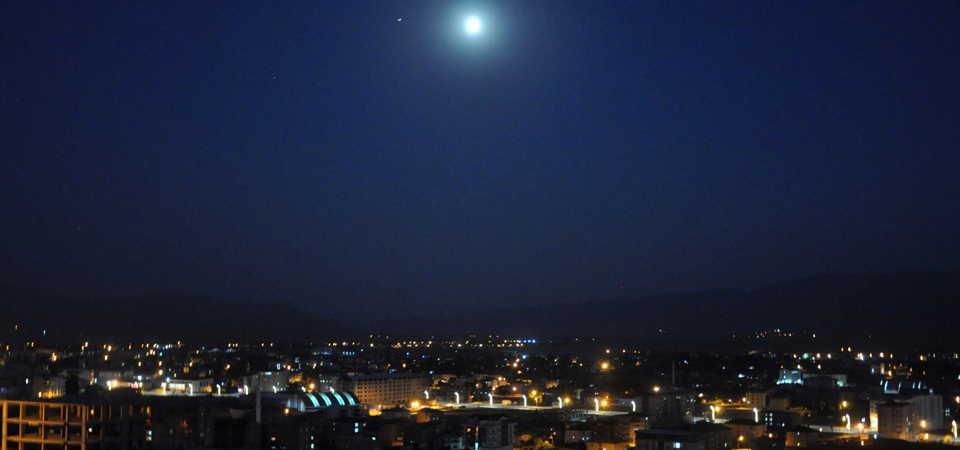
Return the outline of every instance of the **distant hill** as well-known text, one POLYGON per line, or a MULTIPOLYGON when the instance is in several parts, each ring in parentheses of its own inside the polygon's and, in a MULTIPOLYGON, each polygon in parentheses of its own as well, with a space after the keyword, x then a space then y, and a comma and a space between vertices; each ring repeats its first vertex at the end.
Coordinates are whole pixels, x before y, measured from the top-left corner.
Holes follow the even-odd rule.
POLYGON ((77 300, 39 297, 6 289, 0 292, 0 343, 32 341, 58 343, 81 342, 168 342, 180 340, 191 342, 224 342, 233 341, 248 342, 274 340, 299 340, 308 341, 325 337, 339 337, 350 330, 347 324, 323 318, 285 302, 232 302, 209 296, 179 292, 157 293, 133 297, 77 300))
POLYGON ((203 295, 174 292, 113 299, 76 300, 43 298, 7 289, 0 289, 0 343, 32 341, 55 343, 93 341, 132 342, 185 340, 196 342, 235 341, 248 342, 290 340, 309 341, 369 334, 499 334, 518 338, 587 337, 618 337, 647 340, 724 340, 763 330, 779 329, 808 337, 816 333, 821 342, 870 343, 900 346, 955 347, 960 337, 960 273, 956 272, 874 275, 832 275, 812 277, 753 290, 719 290, 655 295, 638 298, 504 309, 479 307, 468 311, 427 311, 420 316, 351 324, 324 318, 285 302, 234 302, 203 295))
POLYGON ((368 326, 381 332, 398 333, 408 332, 500 334, 522 337, 580 337, 584 336, 631 337, 646 339, 697 339, 728 338, 734 335, 777 328, 824 339, 914 345, 956 344, 960 339, 960 272, 943 273, 905 273, 885 275, 832 275, 812 277, 753 290, 723 290, 677 293, 576 304, 499 309, 481 308, 434 317, 377 322, 368 326))

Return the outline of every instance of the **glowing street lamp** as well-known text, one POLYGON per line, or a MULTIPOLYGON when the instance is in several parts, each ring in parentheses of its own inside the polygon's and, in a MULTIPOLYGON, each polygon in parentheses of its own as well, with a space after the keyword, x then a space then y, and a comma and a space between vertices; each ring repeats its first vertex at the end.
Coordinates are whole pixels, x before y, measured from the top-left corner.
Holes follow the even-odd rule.
POLYGON ((851 423, 849 414, 844 415, 844 417, 846 424, 846 428, 847 430, 851 430, 851 423))
POLYGON ((458 404, 460 403, 460 397, 459 392, 454 392, 455 398, 455 403, 458 404))
POLYGON ((710 405, 711 415, 711 419, 714 423, 716 420, 716 409, 714 405, 710 405))
POLYGON ((562 409, 564 403, 562 398, 558 397, 559 407, 559 409, 562 409))
POLYGON ((633 400, 631 400, 632 410, 632 412, 636 412, 636 402, 633 400))
POLYGON ((753 408, 754 415, 755 419, 754 421, 758 423, 759 423, 759 419, 758 410, 757 408, 753 408))
POLYGON ((526 395, 522 395, 523 401, 523 406, 526 407, 527 407, 527 397, 526 395))
POLYGON ((493 396, 492 392, 490 393, 489 394, 489 402, 490 406, 493 406, 493 396))
POLYGON ((424 390, 424 393, 427 400, 429 400, 429 392, 428 390, 424 390))
POLYGON ((952 421, 952 431, 955 440, 958 439, 958 426, 956 420, 952 421))
POLYGON ((596 398, 594 399, 596 407, 596 412, 599 413, 600 403, 599 404, 599 399, 596 398))

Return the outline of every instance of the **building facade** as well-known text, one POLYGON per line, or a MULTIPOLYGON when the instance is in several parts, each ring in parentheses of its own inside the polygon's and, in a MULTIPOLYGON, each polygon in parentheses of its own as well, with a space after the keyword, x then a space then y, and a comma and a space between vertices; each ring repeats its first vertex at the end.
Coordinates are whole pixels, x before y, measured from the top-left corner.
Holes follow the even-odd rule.
POLYGON ((4 400, 2 404, 2 438, 0 444, 1 450, 45 450, 49 449, 68 450, 119 450, 148 448, 149 436, 145 418, 149 413, 148 408, 130 403, 106 403, 102 402, 80 403, 52 401, 26 401, 4 400))
POLYGON ((921 432, 918 406, 914 404, 889 402, 884 404, 877 406, 878 424, 878 436, 882 438, 898 439, 912 441, 917 439, 921 432))
POLYGON ((505 415, 472 415, 463 426, 463 450, 513 450, 515 443, 515 430, 516 422, 509 420, 505 415))
POLYGON ((398 373, 376 373, 376 374, 348 376, 342 382, 342 389, 354 393, 360 402, 371 407, 387 407, 417 400, 422 394, 424 387, 423 378, 420 374, 398 373))

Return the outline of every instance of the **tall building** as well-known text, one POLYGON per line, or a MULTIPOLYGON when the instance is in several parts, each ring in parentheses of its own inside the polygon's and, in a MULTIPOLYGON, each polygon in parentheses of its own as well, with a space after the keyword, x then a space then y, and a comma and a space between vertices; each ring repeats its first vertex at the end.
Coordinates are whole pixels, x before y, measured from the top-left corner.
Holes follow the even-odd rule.
POLYGON ((878 422, 878 435, 882 438, 898 439, 911 441, 917 439, 921 431, 919 415, 919 408, 916 404, 888 402, 877 406, 878 422))
POLYGON ((934 430, 944 428, 944 412, 942 396, 930 394, 928 395, 916 395, 909 399, 908 403, 917 405, 919 417, 921 421, 921 427, 927 430, 934 429, 934 430))
POLYGON ((516 422, 509 420, 506 416, 499 414, 492 415, 472 415, 463 426, 463 450, 513 450, 515 442, 515 430, 516 422))
POLYGON ((79 402, 2 400, 2 438, 0 446, 3 450, 53 449, 84 450, 111 448, 120 450, 147 448, 150 437, 146 426, 149 407, 122 402, 112 403, 104 402, 99 399, 89 399, 79 402))
POLYGON ((672 428, 681 426, 685 422, 692 422, 692 413, 696 398, 692 392, 682 389, 672 387, 656 388, 643 398, 643 409, 655 426, 659 428, 672 428))

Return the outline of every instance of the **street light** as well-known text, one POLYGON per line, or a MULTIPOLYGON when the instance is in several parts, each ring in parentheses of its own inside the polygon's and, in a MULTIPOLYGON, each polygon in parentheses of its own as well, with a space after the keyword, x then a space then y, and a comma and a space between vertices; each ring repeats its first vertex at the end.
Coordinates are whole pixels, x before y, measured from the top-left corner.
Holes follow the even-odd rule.
POLYGON ((493 396, 492 392, 490 393, 489 394, 489 398, 490 406, 493 406, 493 396))
POLYGON ((558 396, 559 408, 560 409, 564 408, 563 407, 563 399, 559 397, 558 396))
POLYGON ((524 407, 526 408, 527 406, 527 397, 526 395, 522 395, 524 407))
POLYGON ((459 404, 460 403, 460 399, 459 392, 454 392, 455 398, 455 403, 459 404))
POLYGON ((847 430, 851 430, 851 423, 849 414, 846 414, 844 417, 845 422, 846 420, 846 428, 847 430))
POLYGON ((956 420, 952 421, 952 430, 954 437, 955 440, 958 439, 958 428, 956 420))
POLYGON ((631 400, 632 410, 632 412, 636 412, 636 404, 634 400, 631 400))
POLYGON ((710 405, 711 415, 711 419, 714 423, 716 420, 716 409, 714 405, 710 405))
POLYGON ((428 390, 424 390, 424 393, 427 400, 429 400, 429 392, 428 390))
POLYGON ((594 399, 596 407, 596 412, 599 413, 600 404, 599 403, 599 399, 596 398, 594 399))
POLYGON ((757 408, 753 408, 754 415, 755 419, 754 421, 758 423, 759 423, 758 409, 757 408))

